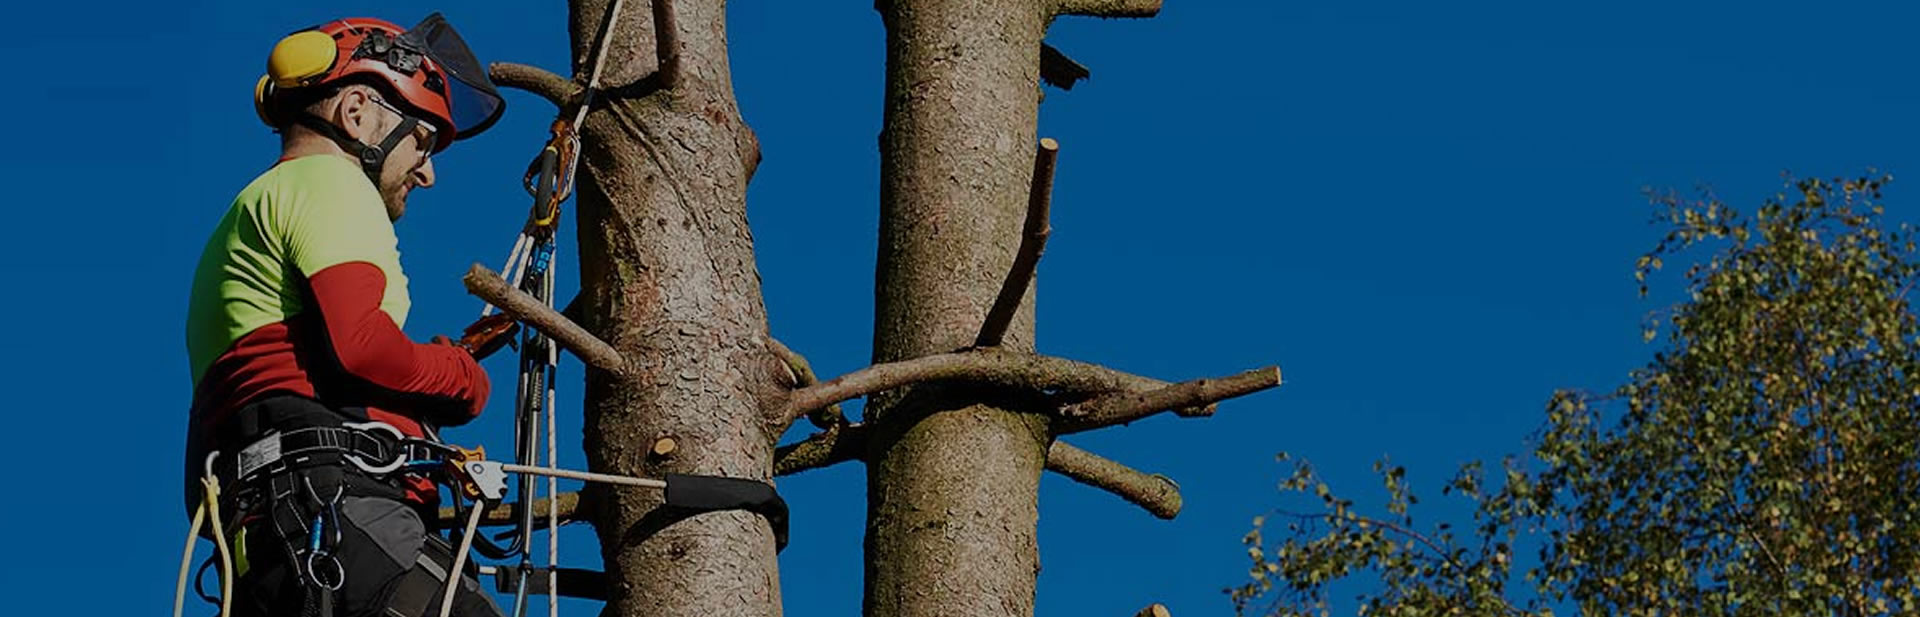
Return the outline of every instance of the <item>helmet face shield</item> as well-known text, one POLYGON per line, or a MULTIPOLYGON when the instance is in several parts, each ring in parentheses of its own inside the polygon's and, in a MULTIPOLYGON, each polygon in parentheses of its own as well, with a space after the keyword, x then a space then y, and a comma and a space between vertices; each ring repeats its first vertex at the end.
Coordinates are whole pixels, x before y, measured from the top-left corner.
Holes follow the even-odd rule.
POLYGON ((473 136, 492 126, 504 111, 504 101, 488 77, 485 68, 441 14, 436 12, 426 17, 418 24, 404 31, 399 38, 400 44, 424 53, 445 75, 444 85, 448 111, 456 131, 455 135, 441 137, 443 143, 473 136))

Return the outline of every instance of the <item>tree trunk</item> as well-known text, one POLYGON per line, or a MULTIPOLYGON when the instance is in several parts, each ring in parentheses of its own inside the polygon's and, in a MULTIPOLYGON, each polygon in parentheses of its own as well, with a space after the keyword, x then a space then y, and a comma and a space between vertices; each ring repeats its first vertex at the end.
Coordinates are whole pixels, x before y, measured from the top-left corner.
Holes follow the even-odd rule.
MULTIPOLYGON (((618 349, 635 368, 624 376, 592 369, 586 377, 584 446, 591 468, 604 472, 658 478, 673 471, 765 480, 770 477, 773 443, 761 411, 784 393, 766 348, 767 321, 745 213, 745 192, 759 153, 751 132, 742 122, 731 87, 722 0, 679 0, 671 4, 680 60, 673 88, 658 88, 654 15, 649 0, 627 1, 609 41, 600 96, 584 123, 577 219, 582 283, 579 314, 589 330, 618 349), (669 436, 679 445, 666 456, 652 454, 652 444, 669 436)), ((607 615, 642 616, 779 615, 780 603, 773 539, 764 518, 736 510, 677 519, 662 509, 660 492, 596 487, 591 503, 611 586, 607 615)), ((587 75, 609 0, 574 0, 570 16, 577 75, 587 75)))
MULTIPOLYGON (((955 350, 972 344, 1014 258, 1025 213, 1035 153, 1040 43, 1047 19, 1039 0, 883 0, 879 5, 887 30, 886 110, 882 138, 881 234, 877 264, 875 362, 888 362, 955 350)), ((922 385, 870 399, 869 424, 884 418, 869 450, 866 617, 927 617, 961 615, 1032 615, 1038 560, 1036 536, 1037 490, 1049 437, 1046 417, 1013 409, 1022 403, 982 388, 922 385)), ((1002 344, 1014 350, 1033 350, 1033 293, 1030 289, 1002 344)))

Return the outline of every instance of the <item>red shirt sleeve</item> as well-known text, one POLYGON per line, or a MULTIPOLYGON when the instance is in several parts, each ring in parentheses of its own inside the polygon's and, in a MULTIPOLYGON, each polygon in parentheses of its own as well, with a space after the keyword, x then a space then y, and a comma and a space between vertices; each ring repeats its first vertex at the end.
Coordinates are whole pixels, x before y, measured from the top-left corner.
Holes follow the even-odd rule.
POLYGON ((325 330, 330 350, 347 376, 402 402, 396 410, 415 413, 441 426, 464 424, 477 416, 484 407, 490 388, 488 377, 467 351, 448 345, 417 344, 409 340, 389 315, 380 309, 386 284, 385 274, 376 266, 365 262, 351 262, 330 266, 307 278, 325 330))

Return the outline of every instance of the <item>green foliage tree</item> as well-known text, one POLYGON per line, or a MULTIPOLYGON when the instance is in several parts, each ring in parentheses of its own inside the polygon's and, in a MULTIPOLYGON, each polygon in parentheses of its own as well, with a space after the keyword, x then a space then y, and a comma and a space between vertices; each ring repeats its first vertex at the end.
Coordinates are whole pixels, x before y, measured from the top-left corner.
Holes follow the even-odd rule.
POLYGON ((1296 463, 1282 490, 1312 495, 1310 512, 1277 511, 1257 520, 1246 539, 1252 561, 1251 581, 1230 591, 1240 615, 1328 615, 1329 588, 1344 579, 1364 579, 1372 589, 1359 610, 1366 615, 1552 615, 1555 608, 1590 614, 1677 615, 1879 615, 1920 613, 1920 339, 1906 295, 1915 281, 1914 244, 1908 228, 1885 226, 1879 201, 1886 176, 1845 180, 1793 180, 1749 218, 1713 197, 1652 196, 1668 233, 1635 269, 1641 293, 1664 259, 1687 260, 1685 300, 1648 318, 1646 337, 1665 337, 1653 359, 1610 394, 1562 391, 1552 396, 1529 456, 1507 458, 1496 482, 1477 463, 1464 466, 1442 492, 1466 499, 1473 524, 1417 526, 1404 467, 1377 464, 1388 497, 1384 515, 1363 514, 1321 482, 1307 463, 1296 463))

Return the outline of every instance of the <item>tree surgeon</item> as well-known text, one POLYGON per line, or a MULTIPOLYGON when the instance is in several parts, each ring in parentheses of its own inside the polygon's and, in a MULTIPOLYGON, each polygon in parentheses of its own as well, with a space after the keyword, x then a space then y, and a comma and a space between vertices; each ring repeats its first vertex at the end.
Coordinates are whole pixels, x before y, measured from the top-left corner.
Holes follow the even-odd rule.
MULTIPOLYGON (((437 13, 409 30, 368 17, 335 20, 288 36, 276 44, 254 96, 260 118, 282 135, 281 159, 240 192, 204 247, 192 286, 185 334, 195 387, 188 433, 188 502, 200 500, 202 474, 217 478, 227 497, 237 582, 231 601, 235 615, 424 615, 438 607, 452 551, 423 525, 440 498, 427 468, 380 463, 432 458, 435 427, 467 423, 481 411, 489 394, 489 381, 476 361, 507 338, 478 335, 417 345, 401 332, 410 304, 392 223, 403 215, 410 190, 434 185, 432 155, 493 125, 504 104, 462 40, 437 13)), ((470 576, 464 576, 453 613, 485 616, 501 613, 470 576)))

